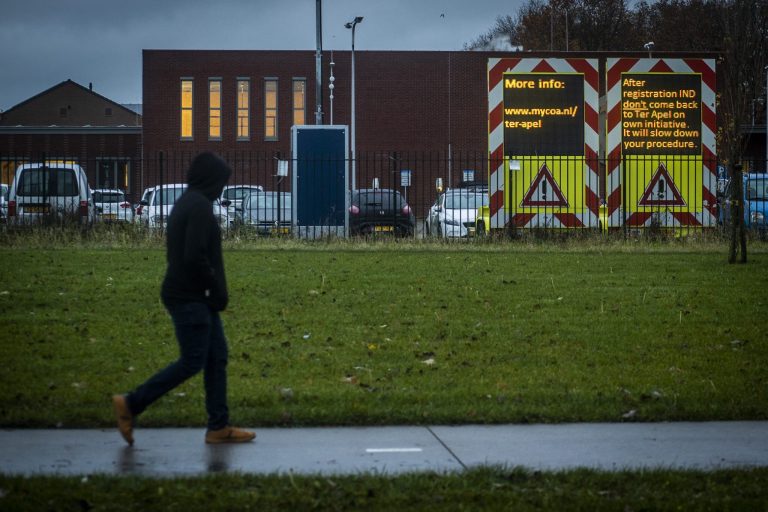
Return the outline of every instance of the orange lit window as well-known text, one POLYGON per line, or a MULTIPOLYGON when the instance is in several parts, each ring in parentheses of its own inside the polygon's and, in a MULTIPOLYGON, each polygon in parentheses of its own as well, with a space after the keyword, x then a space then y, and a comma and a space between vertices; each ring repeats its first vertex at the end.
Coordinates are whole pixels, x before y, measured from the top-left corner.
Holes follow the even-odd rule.
POLYGON ((302 79, 293 79, 293 125, 304 125, 306 122, 306 80, 302 79))
POLYGON ((250 94, 250 81, 246 79, 239 79, 237 82, 237 140, 248 140, 250 137, 249 116, 250 94))
POLYGON ((193 136, 193 83, 191 79, 181 79, 181 126, 180 135, 183 140, 192 140, 193 136))
POLYGON ((221 79, 209 79, 209 140, 220 140, 222 135, 221 134, 221 79))
POLYGON ((278 140, 277 129, 277 116, 278 112, 277 105, 277 79, 265 79, 265 140, 278 140))

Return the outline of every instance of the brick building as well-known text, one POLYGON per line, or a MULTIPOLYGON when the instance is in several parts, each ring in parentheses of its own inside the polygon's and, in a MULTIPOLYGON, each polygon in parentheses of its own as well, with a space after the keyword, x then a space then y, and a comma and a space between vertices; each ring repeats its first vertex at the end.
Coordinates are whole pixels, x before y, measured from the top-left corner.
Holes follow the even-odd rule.
MULTIPOLYGON (((255 181, 270 187, 274 156, 287 157, 291 151, 290 129, 293 124, 315 124, 315 51, 251 51, 143 50, 144 152, 150 160, 164 152, 163 181, 180 174, 191 156, 202 150, 212 150, 227 157, 242 181, 255 181)), ((359 183, 364 186, 379 177, 381 186, 388 186, 396 167, 411 169, 426 180, 448 173, 449 167, 477 169, 479 178, 487 150, 487 55, 473 52, 391 51, 355 51, 356 98, 356 141, 359 183)), ((324 123, 349 125, 351 108, 351 53, 347 51, 324 52, 322 66, 324 123), (334 99, 330 100, 331 59, 333 59, 334 99)), ((156 161, 148 160, 147 181, 158 179, 159 169, 156 161)))
POLYGON ((67 79, 0 114, 0 178, 4 184, 12 180, 16 166, 24 162, 45 159, 77 162, 86 169, 90 185, 95 188, 123 188, 130 196, 140 194, 138 179, 141 167, 142 115, 94 92, 91 87, 85 87, 67 79))
MULTIPOLYGON (((143 55, 143 93, 145 142, 147 151, 187 151, 205 148, 220 151, 288 151, 290 128, 295 120, 314 125, 315 97, 315 53, 311 51, 228 51, 144 50, 143 55), (210 108, 217 108, 221 131, 212 134, 209 130, 210 108), (191 110, 191 131, 182 134, 182 120, 185 108, 191 110), (238 133, 238 111, 247 115, 247 129, 238 133), (182 108, 182 87, 186 87, 192 103, 182 108), (220 94, 220 107, 211 107, 210 94, 220 94)), ((477 52, 356 51, 357 146, 359 151, 447 150, 450 143, 454 149, 484 149, 486 136, 486 58, 477 52)), ((350 55, 349 51, 333 53, 335 84, 332 116, 334 124, 350 124, 350 55)), ((325 123, 330 123, 331 107, 328 88, 331 54, 326 52, 323 59, 323 106, 325 123)))

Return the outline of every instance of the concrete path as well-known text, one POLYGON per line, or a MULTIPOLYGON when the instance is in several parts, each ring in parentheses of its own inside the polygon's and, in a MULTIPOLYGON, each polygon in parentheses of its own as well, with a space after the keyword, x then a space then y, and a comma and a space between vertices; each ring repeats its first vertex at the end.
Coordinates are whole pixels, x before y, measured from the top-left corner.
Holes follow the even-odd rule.
POLYGON ((655 423, 394 427, 336 428, 278 428, 256 429, 258 436, 254 442, 242 445, 205 445, 203 429, 136 429, 134 447, 127 447, 115 429, 95 430, 0 430, 0 473, 25 475, 40 474, 78 475, 102 474, 164 477, 229 472, 253 473, 354 474, 365 472, 384 474, 423 471, 447 472, 485 465, 519 466, 541 470, 557 470, 581 467, 609 470, 648 468, 683 468, 709 470, 724 468, 768 466, 768 422, 683 422, 679 423, 655 423))

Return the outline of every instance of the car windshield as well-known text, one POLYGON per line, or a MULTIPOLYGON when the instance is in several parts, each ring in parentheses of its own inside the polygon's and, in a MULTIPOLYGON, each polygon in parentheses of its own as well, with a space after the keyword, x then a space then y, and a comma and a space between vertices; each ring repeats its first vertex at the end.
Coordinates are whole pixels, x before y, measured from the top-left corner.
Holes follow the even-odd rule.
POLYGON ((16 193, 21 196, 37 196, 41 195, 56 196, 76 196, 78 192, 77 182, 74 170, 63 168, 54 168, 42 167, 40 168, 31 168, 23 170, 21 176, 16 193))
POLYGON ((768 179, 751 179, 747 181, 747 192, 746 197, 750 200, 768 200, 768 179))
POLYGON ((476 209, 481 206, 488 206, 488 199, 487 194, 479 193, 463 192, 461 193, 451 193, 446 195, 445 205, 446 209, 476 209))
POLYGON ((95 191, 93 194, 94 202, 99 203, 118 203, 124 201, 124 195, 119 192, 107 192, 95 191))
POLYGON ((154 205, 173 205, 184 192, 184 188, 178 187, 173 188, 162 188, 159 192, 155 194, 153 201, 154 205))
POLYGON ((360 192, 353 198, 352 202, 364 206, 385 207, 392 208, 394 202, 397 208, 404 207, 403 199, 399 192, 381 189, 376 190, 372 190, 360 192))

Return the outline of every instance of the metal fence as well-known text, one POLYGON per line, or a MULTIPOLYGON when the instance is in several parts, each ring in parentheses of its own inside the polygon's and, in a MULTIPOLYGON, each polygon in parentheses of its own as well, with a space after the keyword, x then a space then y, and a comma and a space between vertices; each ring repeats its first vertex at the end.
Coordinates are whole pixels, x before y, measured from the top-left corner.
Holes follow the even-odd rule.
MULTIPOLYGON (((490 158, 486 151, 440 152, 382 151, 359 153, 353 167, 344 155, 303 155, 301 162, 279 153, 234 152, 221 155, 233 169, 227 191, 215 209, 224 230, 250 231, 257 235, 280 234, 311 238, 348 235, 464 238, 495 233, 613 231, 625 233, 653 230, 684 232, 713 230, 728 218, 723 195, 728 178, 718 171, 718 162, 697 156, 644 156, 607 159, 565 156, 490 158)), ((186 171, 195 154, 164 152, 140 159, 102 156, 81 158, 53 155, 0 156, 0 179, 9 186, 24 164, 41 164, 47 168, 78 167, 83 169, 92 190, 119 189, 125 194, 119 216, 95 204, 93 222, 124 221, 134 225, 161 229, 186 180, 186 171)), ((61 183, 49 176, 38 193, 27 187, 28 197, 5 197, 2 215, 10 225, 24 208, 51 214, 57 207, 43 205, 61 183)), ((756 220, 762 194, 745 198, 745 217, 756 220)), ((80 199, 73 196, 71 211, 90 221, 80 199)), ((750 227, 764 228, 764 224, 753 222, 750 227)))

